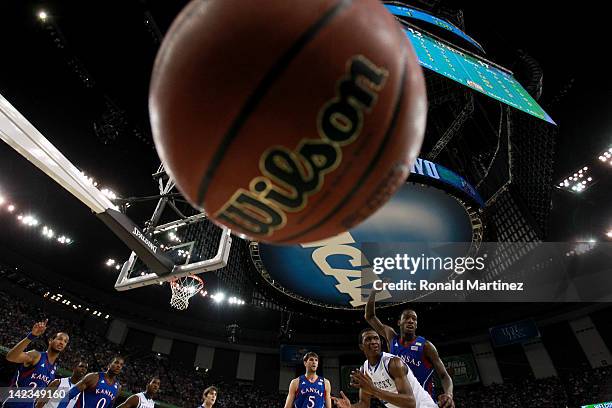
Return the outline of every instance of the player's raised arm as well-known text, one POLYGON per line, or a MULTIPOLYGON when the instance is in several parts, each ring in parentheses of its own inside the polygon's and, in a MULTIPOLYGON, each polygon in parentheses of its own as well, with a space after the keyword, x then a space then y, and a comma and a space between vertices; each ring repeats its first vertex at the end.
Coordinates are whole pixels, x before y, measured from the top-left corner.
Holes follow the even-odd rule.
POLYGON ((378 318, 375 313, 375 301, 376 293, 379 292, 372 288, 365 309, 365 319, 368 323, 380 336, 385 338, 389 346, 389 348, 393 338, 396 334, 395 330, 391 327, 382 323, 378 318))
POLYGON ((30 333, 10 350, 6 355, 6 359, 11 362, 26 365, 24 366, 29 366, 37 364, 40 357, 40 353, 34 349, 26 353, 25 350, 31 342, 44 333, 48 320, 48 319, 35 323, 30 333))
POLYGON ((286 400, 284 407, 285 408, 292 408, 293 406, 294 400, 298 385, 298 379, 293 379, 290 383, 290 385, 286 400))
POLYGON ((424 347, 424 353, 426 357, 432 364, 441 381, 444 392, 438 396, 438 404, 440 408, 453 408, 455 405, 453 399, 453 384, 452 379, 448 373, 444 364, 440 358, 436 348, 431 342, 427 341, 424 347))

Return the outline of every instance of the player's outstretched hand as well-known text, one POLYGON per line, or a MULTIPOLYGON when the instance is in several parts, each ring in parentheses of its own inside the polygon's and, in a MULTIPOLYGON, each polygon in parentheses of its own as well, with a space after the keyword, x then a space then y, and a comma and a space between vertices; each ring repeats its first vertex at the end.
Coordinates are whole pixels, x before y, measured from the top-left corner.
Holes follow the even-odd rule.
POLYGON ((439 408, 455 408, 455 405, 452 396, 451 396, 447 394, 442 394, 438 396, 438 402, 439 408))
POLYGON ((350 384, 352 387, 361 389, 362 392, 369 394, 373 394, 376 389, 376 387, 373 382, 370 376, 363 373, 359 370, 356 370, 351 373, 351 380, 350 384))
POLYGON ((45 332, 47 326, 48 318, 43 321, 35 323, 32 329, 32 335, 36 336, 40 336, 41 335, 45 332))
POLYGON ((336 406, 336 407, 341 408, 350 408, 351 404, 351 402, 350 401, 342 391, 340 391, 341 397, 341 398, 336 397, 332 396, 332 400, 336 406))

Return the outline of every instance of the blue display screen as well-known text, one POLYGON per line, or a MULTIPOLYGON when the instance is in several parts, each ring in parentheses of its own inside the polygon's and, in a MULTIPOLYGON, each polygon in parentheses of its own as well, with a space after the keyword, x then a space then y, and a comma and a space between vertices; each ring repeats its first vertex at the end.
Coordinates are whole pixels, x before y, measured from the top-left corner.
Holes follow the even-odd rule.
POLYGON ((469 42, 483 52, 485 52, 481 45, 453 24, 447 21, 419 10, 403 6, 385 4, 385 6, 390 13, 399 17, 407 17, 426 22, 445 29, 469 42))
POLYGON ((492 342, 494 346, 499 347, 511 344, 520 343, 539 337, 540 337, 539 331, 537 325, 531 320, 525 320, 523 321, 517 322, 500 326, 496 326, 489 329, 492 342))
POLYGON ((475 188, 468 183, 464 178, 443 166, 420 158, 417 159, 411 168, 411 173, 415 175, 422 176, 442 182, 453 187, 466 195, 479 205, 484 207, 484 203, 480 195, 475 188))
POLYGON ((551 117, 547 114, 511 74, 475 57, 455 49, 443 42, 409 27, 404 27, 404 31, 411 42, 414 48, 420 64, 424 67, 497 100, 550 123, 555 124, 551 117))
MULTIPOLYGON (((444 249, 444 256, 465 256, 467 250, 460 245, 469 245, 473 238, 473 227, 467 210, 453 197, 440 189, 423 184, 409 182, 404 185, 382 208, 365 221, 349 231, 334 237, 315 243, 287 246, 280 246, 260 243, 258 254, 270 280, 275 284, 294 294, 326 306, 350 309, 364 305, 360 290, 363 265, 370 264, 369 254, 380 245, 384 247, 398 243, 413 243, 424 246, 416 253, 429 255, 433 252, 428 243, 461 243, 451 250, 444 249), (374 248, 367 243, 376 243, 374 248)), ((429 271, 422 274, 423 279, 446 280, 449 274, 442 271, 429 271)), ((412 301, 413 292, 397 292, 396 301, 412 301)), ((405 272, 399 271, 388 274, 389 278, 398 279, 405 272)))

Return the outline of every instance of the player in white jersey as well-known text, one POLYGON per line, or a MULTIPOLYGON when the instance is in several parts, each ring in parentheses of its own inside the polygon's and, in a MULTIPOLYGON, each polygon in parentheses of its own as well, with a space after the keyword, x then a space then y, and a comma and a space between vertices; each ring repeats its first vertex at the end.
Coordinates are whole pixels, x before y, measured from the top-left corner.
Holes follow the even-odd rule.
POLYGON ((70 389, 82 379, 87 372, 88 368, 88 363, 84 361, 79 361, 73 368, 71 377, 65 377, 60 379, 56 379, 51 382, 46 390, 53 391, 47 394, 48 395, 56 394, 55 395, 62 394, 66 396, 63 398, 55 398, 51 399, 47 398, 42 398, 36 401, 35 408, 42 408, 43 406, 46 408, 72 408, 76 400, 68 400, 67 396, 70 389))
POLYGON ((361 331, 359 338, 360 342, 359 346, 366 356, 366 360, 360 370, 351 373, 351 386, 359 389, 359 402, 351 405, 350 401, 342 391, 341 398, 332 397, 338 408, 369 408, 371 397, 377 398, 388 408, 437 408, 436 404, 431 397, 422 387, 414 375, 401 359, 391 354, 382 352, 380 337, 373 329, 368 328, 361 331))
POLYGON ((146 391, 135 394, 131 396, 124 402, 116 408, 155 408, 155 402, 153 399, 156 395, 159 390, 161 382, 158 377, 153 377, 147 385, 146 391))

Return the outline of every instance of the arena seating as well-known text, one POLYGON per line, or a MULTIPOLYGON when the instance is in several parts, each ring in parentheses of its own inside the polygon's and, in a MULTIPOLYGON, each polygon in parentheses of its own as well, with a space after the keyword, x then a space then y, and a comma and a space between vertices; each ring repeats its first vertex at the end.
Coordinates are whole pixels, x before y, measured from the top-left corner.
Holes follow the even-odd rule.
MULTIPOLYGON (((0 315, 0 346, 10 347, 23 338, 29 325, 38 319, 49 318, 48 334, 61 330, 69 332, 71 336, 69 349, 61 356, 60 366, 68 370, 82 358, 89 363, 90 371, 103 370, 114 355, 120 354, 126 358, 126 365, 119 379, 124 389, 134 392, 142 390, 151 376, 160 376, 162 384, 158 400, 177 406, 194 407, 199 406, 202 390, 212 384, 220 389, 218 401, 220 408, 282 407, 285 396, 262 391, 256 385, 217 377, 212 372, 197 371, 144 348, 118 346, 110 342, 102 335, 85 329, 78 321, 55 316, 44 315, 40 308, 21 302, 15 297, 0 290, 0 301, 5 312, 0 315)), ((612 375, 612 368, 607 367, 539 380, 526 379, 518 382, 508 382, 488 386, 476 385, 455 388, 455 400, 457 408, 513 408, 523 407, 554 408, 577 407, 586 402, 595 402, 604 397, 601 390, 612 375)), ((0 386, 8 382, 10 373, 15 369, 3 360, 1 366, 0 386)), ((46 347, 45 342, 39 339, 34 346, 41 350, 46 347)))

